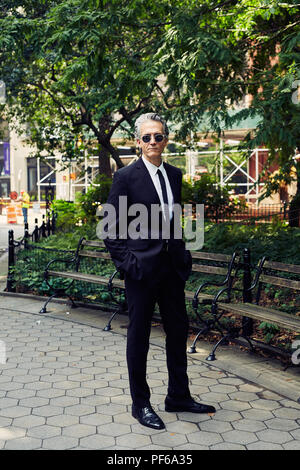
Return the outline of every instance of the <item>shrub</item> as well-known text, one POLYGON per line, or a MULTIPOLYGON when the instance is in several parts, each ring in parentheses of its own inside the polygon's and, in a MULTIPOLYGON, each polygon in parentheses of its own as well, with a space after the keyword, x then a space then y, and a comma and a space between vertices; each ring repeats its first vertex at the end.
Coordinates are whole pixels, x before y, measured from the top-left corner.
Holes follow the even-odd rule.
POLYGON ((76 224, 78 220, 76 212, 76 207, 74 203, 69 201, 59 200, 53 200, 51 204, 51 209, 57 214, 56 225, 57 229, 61 231, 67 232, 73 229, 76 224))
POLYGON ((97 176, 92 184, 89 188, 86 194, 77 193, 76 203, 78 207, 78 218, 87 223, 95 222, 97 220, 96 213, 98 206, 106 202, 108 197, 112 182, 111 178, 107 177, 108 176, 102 174, 97 176))

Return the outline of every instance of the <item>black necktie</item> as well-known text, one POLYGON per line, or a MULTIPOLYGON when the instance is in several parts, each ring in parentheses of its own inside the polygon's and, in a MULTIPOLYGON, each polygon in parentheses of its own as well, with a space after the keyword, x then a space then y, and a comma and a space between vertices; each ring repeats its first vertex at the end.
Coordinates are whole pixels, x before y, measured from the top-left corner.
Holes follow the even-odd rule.
POLYGON ((165 180, 160 169, 159 170, 158 168, 157 173, 159 177, 161 187, 162 191, 164 205, 165 203, 168 207, 168 199, 166 185, 165 180))

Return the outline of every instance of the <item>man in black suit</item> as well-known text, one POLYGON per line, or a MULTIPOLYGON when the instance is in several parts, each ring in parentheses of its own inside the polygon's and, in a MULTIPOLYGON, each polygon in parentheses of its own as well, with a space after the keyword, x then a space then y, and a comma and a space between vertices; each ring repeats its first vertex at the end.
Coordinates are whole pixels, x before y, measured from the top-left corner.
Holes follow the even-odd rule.
POLYGON ((216 411, 213 407, 195 402, 190 395, 187 372, 186 344, 188 332, 188 319, 186 311, 184 290, 186 281, 191 271, 191 256, 183 241, 174 235, 179 218, 173 209, 181 203, 182 174, 180 170, 162 161, 161 155, 168 141, 168 128, 164 120, 154 112, 139 116, 135 125, 137 144, 142 154, 138 161, 115 172, 113 183, 107 203, 112 205, 116 212, 115 221, 111 224, 116 230, 116 236, 106 238, 105 243, 117 268, 125 274, 125 288, 130 322, 127 337, 127 359, 132 406, 132 415, 143 425, 156 429, 164 429, 164 423, 154 411, 150 403, 150 390, 146 380, 146 366, 152 315, 157 301, 166 336, 166 349, 168 373, 168 392, 165 402, 165 410, 171 412, 187 411, 199 413, 212 413, 216 411), (121 198, 126 201, 128 209, 135 204, 141 204, 148 214, 137 229, 140 233, 139 237, 130 237, 130 229, 133 219, 120 205, 121 198), (159 226, 154 221, 152 208, 160 207, 159 226), (164 223, 169 224, 170 232, 166 237, 163 230, 164 223))

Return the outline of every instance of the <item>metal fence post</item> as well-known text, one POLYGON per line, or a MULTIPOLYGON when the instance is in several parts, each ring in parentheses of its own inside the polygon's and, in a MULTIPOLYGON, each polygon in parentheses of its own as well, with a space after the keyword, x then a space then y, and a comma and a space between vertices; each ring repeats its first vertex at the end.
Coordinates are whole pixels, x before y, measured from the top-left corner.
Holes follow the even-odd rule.
MULTIPOLYGON (((248 290, 251 286, 251 262, 250 251, 247 247, 243 251, 243 264, 244 268, 243 273, 243 302, 252 303, 252 293, 248 290)), ((247 336, 251 336, 253 332, 253 319, 246 317, 242 317, 242 327, 243 335, 247 336)))
POLYGON ((28 223, 25 223, 24 239, 24 249, 27 249, 28 247, 29 232, 28 227, 28 223))
POLYGON ((46 237, 46 229, 45 222, 44 220, 45 216, 43 213, 42 219, 43 217, 42 224, 42 237, 46 237))
POLYGON ((34 237, 34 242, 38 242, 39 240, 39 235, 38 220, 39 219, 35 218, 35 222, 34 237))
POLYGON ((7 288, 6 288, 8 292, 14 292, 15 290, 14 286, 13 285, 14 280, 13 275, 13 268, 15 263, 14 242, 14 234, 13 230, 9 230, 8 235, 8 267, 7 284, 7 288))

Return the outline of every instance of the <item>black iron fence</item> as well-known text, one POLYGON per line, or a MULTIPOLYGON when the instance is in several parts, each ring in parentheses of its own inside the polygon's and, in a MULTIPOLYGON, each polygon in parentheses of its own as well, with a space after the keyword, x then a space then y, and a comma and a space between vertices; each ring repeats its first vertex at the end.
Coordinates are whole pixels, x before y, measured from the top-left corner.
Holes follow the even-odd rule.
POLYGON ((37 217, 35 220, 35 225, 34 229, 32 233, 29 232, 29 228, 28 223, 24 223, 24 236, 19 240, 14 240, 14 231, 9 229, 8 236, 8 268, 7 283, 6 290, 9 292, 15 292, 14 269, 16 258, 18 254, 21 250, 25 250, 29 248, 30 241, 33 242, 37 242, 55 233, 56 229, 56 215, 53 211, 51 217, 49 213, 48 213, 46 222, 44 214, 43 217, 42 223, 39 227, 37 217))
POLYGON ((215 208, 209 207, 205 207, 205 218, 214 221, 215 223, 228 222, 237 222, 246 224, 253 223, 266 223, 271 222, 275 217, 279 220, 289 220, 289 203, 281 203, 277 204, 261 205, 257 206, 253 204, 249 205, 242 210, 237 210, 233 207, 215 208))

